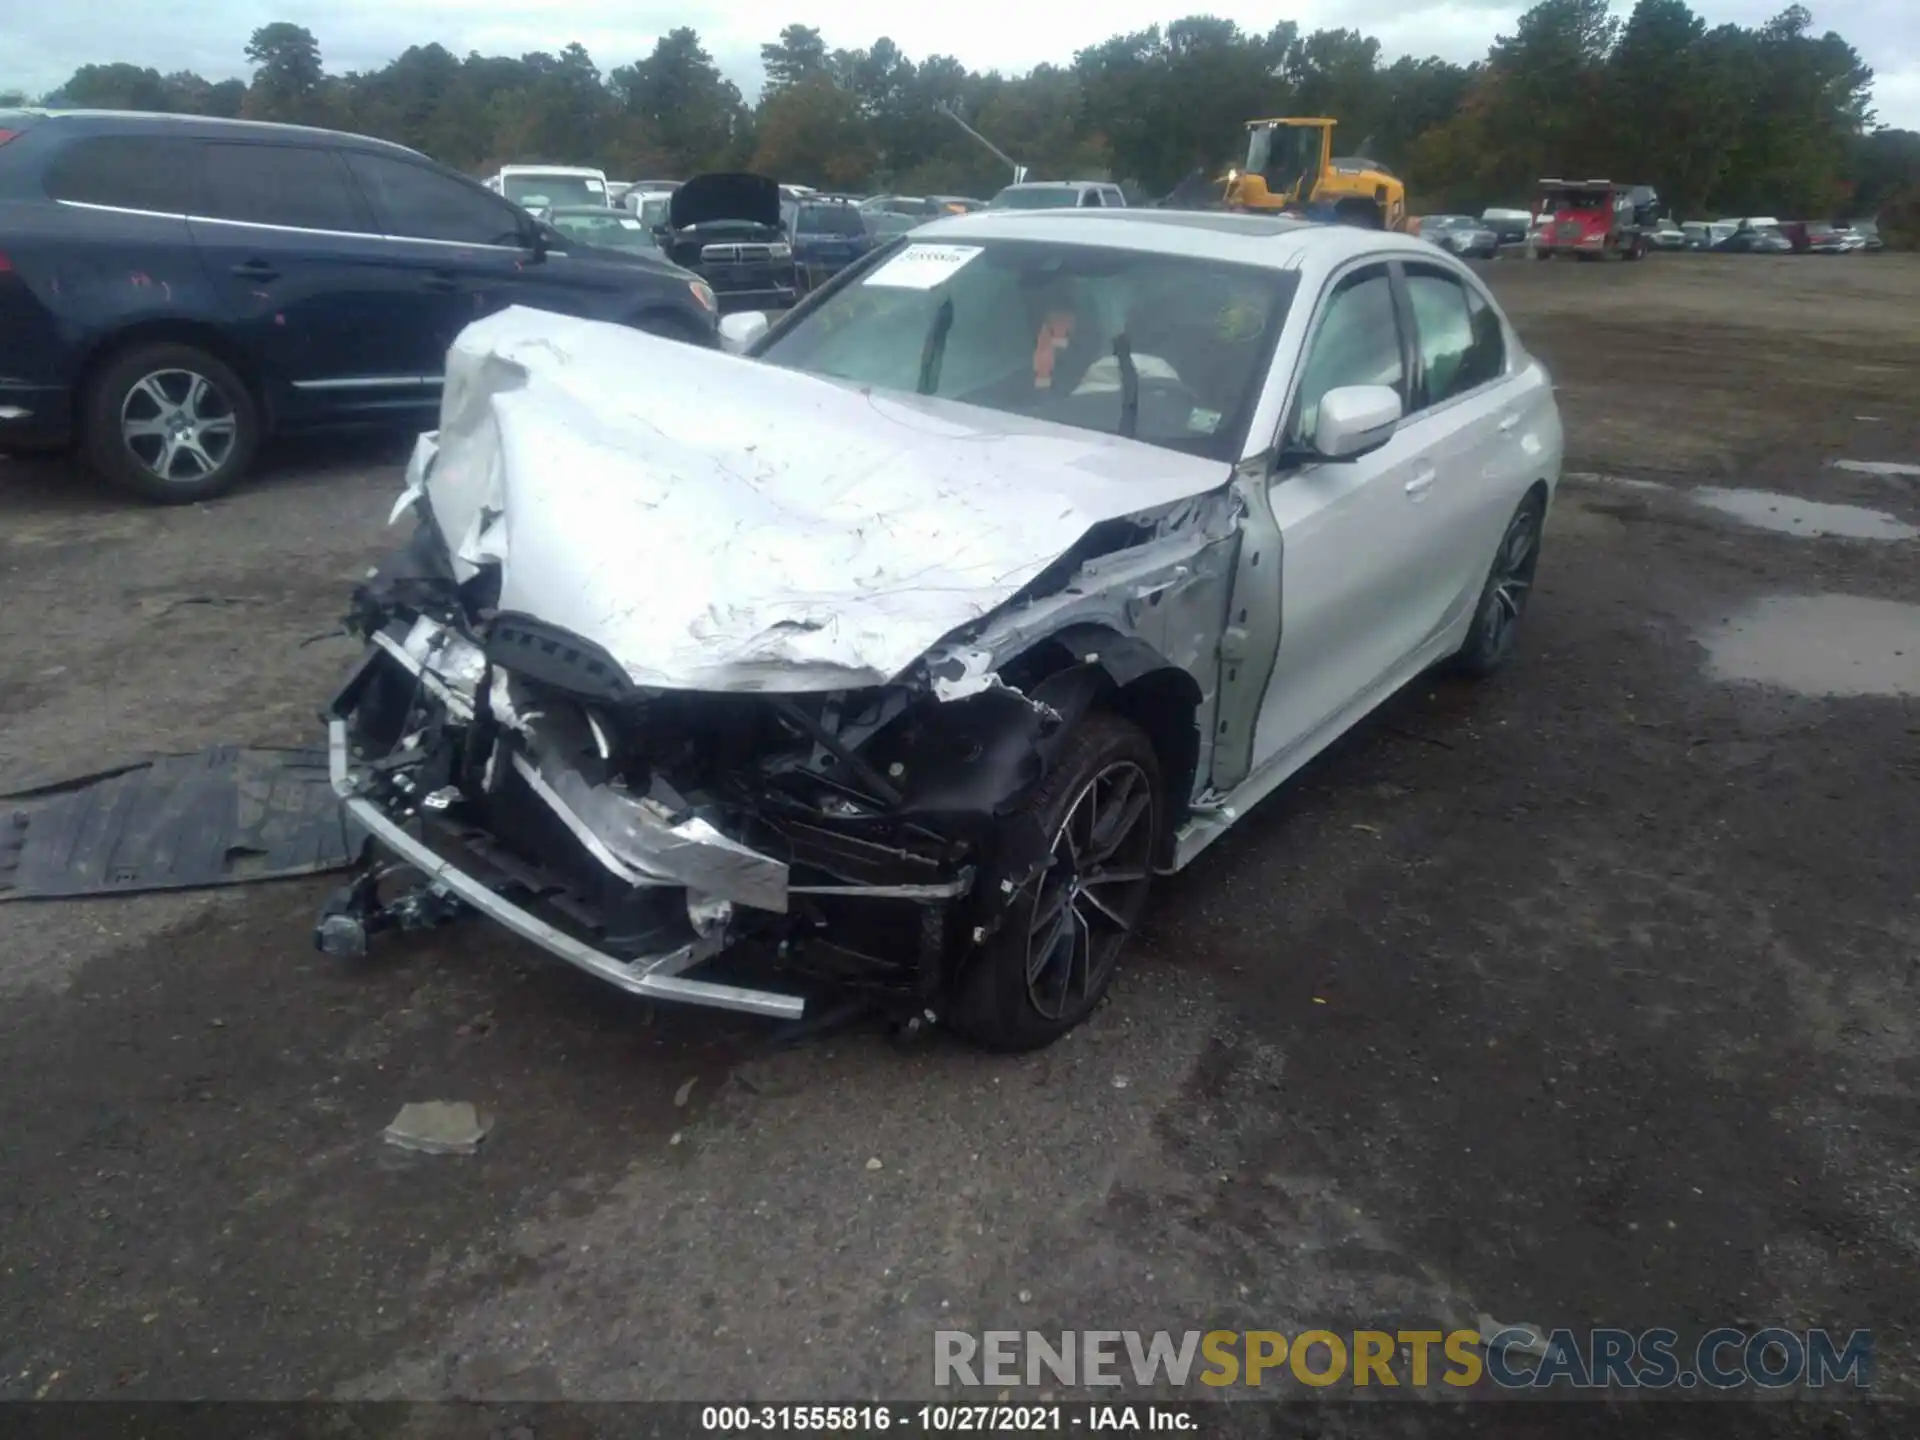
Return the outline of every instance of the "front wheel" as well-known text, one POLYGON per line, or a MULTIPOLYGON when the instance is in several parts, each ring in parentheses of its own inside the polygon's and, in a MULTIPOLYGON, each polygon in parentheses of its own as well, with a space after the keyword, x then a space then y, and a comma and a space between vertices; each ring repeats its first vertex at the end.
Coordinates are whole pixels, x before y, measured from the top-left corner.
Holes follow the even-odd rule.
POLYGON ((1117 970, 1121 951, 1141 918, 1147 900, 1161 815, 1160 769, 1152 744, 1137 725, 1097 711, 1084 719, 1066 740, 1052 770, 1025 803, 1019 818, 1037 820, 1051 843, 1046 867, 1012 900, 1000 929, 965 958, 950 1018, 955 1029, 982 1047, 1005 1052, 1032 1051, 1054 1042, 1085 1019, 1108 991, 1117 970))
POLYGON ((257 408, 247 387, 228 365, 195 346, 166 343, 135 347, 109 362, 92 383, 83 403, 83 448, 90 465, 110 482, 143 498, 168 504, 191 503, 224 493, 239 481, 250 466, 261 435, 257 408))
POLYGON ((1477 679, 1491 674, 1507 662, 1515 647, 1520 622, 1532 590, 1541 541, 1545 511, 1545 500, 1536 492, 1529 495, 1516 510, 1503 535, 1478 602, 1467 638, 1454 660, 1455 669, 1477 679))

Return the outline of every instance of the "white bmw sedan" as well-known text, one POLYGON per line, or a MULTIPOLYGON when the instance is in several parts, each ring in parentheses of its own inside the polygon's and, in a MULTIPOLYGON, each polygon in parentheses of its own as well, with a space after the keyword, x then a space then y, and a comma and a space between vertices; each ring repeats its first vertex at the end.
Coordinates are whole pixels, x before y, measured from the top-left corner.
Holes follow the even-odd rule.
POLYGON ((418 445, 402 509, 417 519, 413 540, 357 590, 351 618, 370 650, 330 713, 334 785, 375 844, 319 922, 321 948, 352 953, 374 933, 476 912, 631 993, 792 1018, 805 1008, 801 981, 858 987, 904 1018, 938 1020, 995 1049, 1042 1046, 1084 1019, 1108 988, 1155 876, 1187 865, 1258 801, 1400 687, 1437 664, 1484 676, 1513 653, 1562 459, 1562 432, 1550 382, 1474 273, 1409 236, 1248 215, 1129 210, 978 213, 935 222, 865 257, 782 318, 728 316, 721 354, 566 317, 512 309, 469 326, 451 351, 441 428, 418 445), (432 883, 396 897, 383 850, 432 883))

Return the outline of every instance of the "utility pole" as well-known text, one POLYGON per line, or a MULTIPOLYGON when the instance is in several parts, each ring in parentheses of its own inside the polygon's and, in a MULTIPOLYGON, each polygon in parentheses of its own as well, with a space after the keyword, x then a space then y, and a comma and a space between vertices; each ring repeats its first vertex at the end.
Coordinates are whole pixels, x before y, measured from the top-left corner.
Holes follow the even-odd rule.
POLYGON ((1013 159, 961 119, 952 107, 944 102, 937 102, 935 107, 937 111, 951 120, 969 136, 981 145, 1012 170, 1015 184, 1025 180, 1027 168, 1013 159))

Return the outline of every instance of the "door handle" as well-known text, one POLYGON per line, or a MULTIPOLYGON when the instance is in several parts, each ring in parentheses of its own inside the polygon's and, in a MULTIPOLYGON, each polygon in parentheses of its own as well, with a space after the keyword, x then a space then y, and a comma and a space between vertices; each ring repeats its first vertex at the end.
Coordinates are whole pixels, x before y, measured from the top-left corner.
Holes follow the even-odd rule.
POLYGON ((1433 485, 1436 475, 1434 468, 1424 464, 1417 469, 1412 477, 1405 482, 1404 490, 1407 494, 1416 498, 1422 497, 1433 485))
POLYGON ((1518 426, 1521 417, 1517 414, 1510 414, 1505 416, 1499 421, 1498 428, 1502 433, 1510 432, 1518 426))
POLYGON ((459 280, 455 272, 441 270, 430 273, 423 286, 427 291, 438 293, 453 293, 460 288, 459 280))
POLYGON ((253 258, 237 264, 232 267, 231 273, 237 277, 245 280, 263 282, 274 280, 279 277, 279 271, 263 259, 253 258))

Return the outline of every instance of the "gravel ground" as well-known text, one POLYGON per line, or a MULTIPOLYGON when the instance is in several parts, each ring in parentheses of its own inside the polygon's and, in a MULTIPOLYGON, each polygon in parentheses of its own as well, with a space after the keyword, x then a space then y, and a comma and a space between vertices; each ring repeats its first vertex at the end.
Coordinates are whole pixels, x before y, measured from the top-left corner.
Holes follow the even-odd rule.
MULTIPOLYGON (((1571 454, 1518 664, 1485 687, 1427 683, 1403 695, 1158 894, 1149 932, 1109 1007, 1051 1052, 1006 1061, 940 1041, 905 1055, 866 1029, 779 1051, 757 1021, 632 1003, 482 924, 391 944, 355 965, 314 954, 308 930, 325 882, 285 882, 212 895, 0 907, 0 1313, 0 1397, 819 1398, 926 1394, 935 1328, 1455 1328, 1482 1314, 1552 1325, 1871 1327, 1882 1393, 1920 1394, 1910 1310, 1920 1279, 1915 1130, 1920 599, 1920 480, 1831 462, 1920 462, 1920 267, 1913 258, 1658 258, 1637 266, 1493 264, 1492 282, 1562 385, 1571 454), (383 1146, 380 1129, 407 1100, 474 1100, 496 1121, 477 1157, 425 1157, 383 1146)), ((128 755, 222 743, 313 743, 316 709, 352 651, 327 633, 381 537, 405 441, 281 449, 251 488, 207 508, 136 510, 57 463, 0 460, 0 784, 83 771, 128 755)), ((1805 1407, 1766 1407, 1743 1433, 1789 1433, 1816 1423, 1805 1407)))

